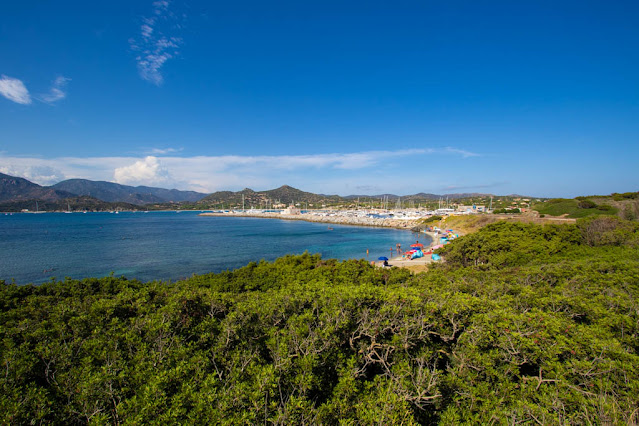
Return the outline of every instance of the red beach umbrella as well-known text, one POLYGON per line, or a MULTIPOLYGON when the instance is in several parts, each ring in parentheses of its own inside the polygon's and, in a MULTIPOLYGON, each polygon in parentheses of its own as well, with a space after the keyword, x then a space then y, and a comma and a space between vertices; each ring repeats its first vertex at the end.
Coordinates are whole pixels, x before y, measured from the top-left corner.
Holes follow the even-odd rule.
POLYGON ((424 245, 420 243, 415 243, 417 244, 413 244, 409 247, 418 247, 423 248, 424 246, 424 245))

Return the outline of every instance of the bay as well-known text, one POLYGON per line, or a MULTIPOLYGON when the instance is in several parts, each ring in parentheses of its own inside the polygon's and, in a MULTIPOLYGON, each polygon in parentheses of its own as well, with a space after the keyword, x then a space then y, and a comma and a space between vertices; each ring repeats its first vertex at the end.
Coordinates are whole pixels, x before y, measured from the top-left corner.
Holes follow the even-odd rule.
MULTIPOLYGON (((145 281, 156 280, 176 280, 193 275, 239 268, 253 261, 265 260, 270 261, 287 254, 318 253, 324 258, 376 260, 380 256, 388 256, 397 243, 406 248, 418 238, 409 231, 381 228, 332 225, 317 223, 271 219, 226 217, 203 217, 194 212, 166 212, 74 213, 70 214, 60 213, 0 215, 0 280, 21 284, 46 282, 51 279, 100 277, 112 274, 145 281)), ((422 243, 430 243, 428 237, 422 234, 418 237, 422 243)))

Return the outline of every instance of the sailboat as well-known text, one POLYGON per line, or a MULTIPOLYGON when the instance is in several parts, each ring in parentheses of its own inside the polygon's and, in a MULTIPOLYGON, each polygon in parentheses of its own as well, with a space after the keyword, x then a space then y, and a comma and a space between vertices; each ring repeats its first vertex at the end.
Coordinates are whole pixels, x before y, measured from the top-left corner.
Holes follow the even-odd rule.
POLYGON ((36 201, 36 211, 31 213, 45 213, 45 211, 39 211, 39 208, 38 201, 36 201))
POLYGON ((63 212, 66 213, 72 213, 71 209, 70 211, 70 205, 68 201, 67 206, 67 211, 63 212))

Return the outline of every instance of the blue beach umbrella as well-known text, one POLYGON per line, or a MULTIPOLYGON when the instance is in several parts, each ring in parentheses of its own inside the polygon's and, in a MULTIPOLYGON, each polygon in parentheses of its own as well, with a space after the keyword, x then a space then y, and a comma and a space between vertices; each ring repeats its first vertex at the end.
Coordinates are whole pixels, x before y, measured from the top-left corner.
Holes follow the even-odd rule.
POLYGON ((381 257, 379 257, 378 260, 386 260, 387 262, 388 258, 383 256, 381 257))

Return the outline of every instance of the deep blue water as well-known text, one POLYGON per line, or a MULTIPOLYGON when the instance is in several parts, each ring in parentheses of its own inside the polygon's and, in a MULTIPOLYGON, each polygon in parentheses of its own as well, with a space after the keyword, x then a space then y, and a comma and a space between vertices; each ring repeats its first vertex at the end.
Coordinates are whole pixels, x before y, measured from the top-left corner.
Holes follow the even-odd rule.
MULTIPOLYGON (((79 278, 107 276, 111 273, 145 281, 156 280, 174 280, 197 274, 239 268, 252 261, 263 259, 270 261, 287 254, 320 253, 323 258, 366 258, 366 249, 370 250, 368 260, 375 260, 380 256, 388 256, 397 243, 407 248, 417 237, 409 231, 377 228, 331 225, 331 231, 326 224, 270 219, 222 217, 202 217, 193 212, 125 212, 120 214, 102 213, 60 213, 0 215, 0 280, 15 281, 19 284, 46 282, 52 277, 60 279, 66 277, 79 278)), ((430 242, 424 234, 418 236, 422 243, 430 242)))

